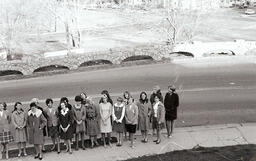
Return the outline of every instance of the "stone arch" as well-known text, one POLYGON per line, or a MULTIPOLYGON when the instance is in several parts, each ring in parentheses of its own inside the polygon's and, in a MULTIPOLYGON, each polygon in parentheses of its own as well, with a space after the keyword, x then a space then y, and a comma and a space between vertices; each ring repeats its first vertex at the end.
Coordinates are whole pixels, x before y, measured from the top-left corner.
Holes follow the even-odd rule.
POLYGON ((121 60, 123 61, 121 61, 122 63, 126 62, 135 61, 144 60, 148 60, 153 61, 154 59, 152 56, 148 55, 131 55, 133 56, 129 56, 121 60))
POLYGON ((0 76, 14 75, 23 75, 23 73, 21 71, 17 70, 1 70, 0 72, 0 76))
POLYGON ((66 66, 62 65, 56 65, 58 64, 54 65, 49 65, 41 66, 35 69, 34 69, 33 73, 41 72, 54 71, 66 70, 70 70, 70 68, 66 66))
POLYGON ((173 52, 169 53, 169 55, 170 57, 175 56, 180 56, 191 57, 195 57, 195 56, 192 52, 186 51, 175 51, 177 52, 173 52))
POLYGON ((28 75, 32 74, 30 66, 29 67, 26 63, 16 62, 3 62, 0 66, 0 70, 3 71, 17 71, 18 74, 19 72, 23 74, 21 75, 28 75))
POLYGON ((112 65, 113 63, 109 60, 101 59, 97 59, 95 60, 90 60, 83 62, 78 66, 81 67, 85 67, 97 65, 109 65, 107 64, 112 65))

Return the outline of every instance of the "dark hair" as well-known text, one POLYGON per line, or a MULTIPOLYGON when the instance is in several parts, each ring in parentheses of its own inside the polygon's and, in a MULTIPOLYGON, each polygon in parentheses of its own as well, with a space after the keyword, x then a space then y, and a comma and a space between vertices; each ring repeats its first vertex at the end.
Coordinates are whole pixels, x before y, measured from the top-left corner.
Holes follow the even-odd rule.
POLYGON ((51 98, 47 98, 49 99, 46 99, 46 104, 47 106, 50 102, 53 103, 53 100, 51 98))
POLYGON ((76 95, 78 96, 75 96, 75 102, 81 102, 83 100, 80 95, 76 95))
POLYGON ((33 103, 30 103, 30 108, 33 107, 37 107, 37 106, 35 102, 31 102, 33 103))
MULTIPOLYGON (((17 106, 19 105, 23 105, 22 104, 21 102, 16 102, 14 106, 14 108, 13 112, 17 110, 17 106)), ((23 109, 20 110, 23 111, 23 109)))
MULTIPOLYGON (((113 101, 110 96, 108 91, 107 90, 103 90, 101 93, 103 96, 104 94, 107 95, 107 102, 111 103, 111 105, 113 105, 113 101)), ((103 101, 103 98, 101 98, 99 102, 100 103, 104 102, 103 101)))
POLYGON ((131 98, 132 102, 134 102, 134 98, 131 96, 130 96, 127 101, 127 103, 128 105, 131 98))
POLYGON ((67 97, 62 97, 60 100, 60 102, 64 102, 63 101, 67 103, 69 103, 69 101, 67 97))
POLYGON ((139 101, 142 103, 148 103, 148 100, 146 92, 142 91, 144 92, 141 92, 139 101), (145 99, 143 101, 142 96, 144 93, 145 95, 145 99))
POLYGON ((7 106, 6 102, 1 103, 3 104, 4 110, 7 110, 7 106))
POLYGON ((155 100, 156 96, 159 100, 160 101, 161 101, 162 95, 158 93, 158 95, 157 93, 154 97, 155 100))
POLYGON ((124 99, 128 99, 132 96, 131 95, 129 91, 125 91, 123 94, 124 99), (128 96, 128 98, 126 98, 126 93, 128 96))
POLYGON ((68 107, 67 103, 63 100, 61 100, 58 107, 58 112, 60 115, 61 108, 61 104, 64 103, 66 107, 68 107))

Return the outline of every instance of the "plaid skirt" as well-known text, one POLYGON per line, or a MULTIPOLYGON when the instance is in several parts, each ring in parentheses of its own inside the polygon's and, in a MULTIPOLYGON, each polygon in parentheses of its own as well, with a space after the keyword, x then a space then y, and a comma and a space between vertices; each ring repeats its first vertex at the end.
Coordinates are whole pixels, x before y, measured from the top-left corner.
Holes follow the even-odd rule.
POLYGON ((8 132, 0 132, 0 143, 7 143, 15 141, 14 140, 13 136, 12 136, 10 131, 6 131, 8 132))

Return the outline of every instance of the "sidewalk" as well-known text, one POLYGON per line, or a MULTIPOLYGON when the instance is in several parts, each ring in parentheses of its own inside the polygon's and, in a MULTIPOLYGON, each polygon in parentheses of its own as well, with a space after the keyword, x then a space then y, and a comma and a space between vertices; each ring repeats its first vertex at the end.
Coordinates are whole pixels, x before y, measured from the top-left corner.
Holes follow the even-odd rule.
MULTIPOLYGON (((256 144, 256 139, 255 135, 256 131, 256 123, 249 123, 245 124, 229 124, 221 125, 201 126, 178 128, 176 128, 173 137, 169 139, 165 138, 166 131, 164 128, 163 133, 162 142, 157 145, 152 141, 156 138, 149 135, 149 142, 145 144, 140 142, 141 138, 139 131, 136 136, 135 148, 131 149, 129 146, 129 142, 125 142, 122 147, 116 147, 114 143, 111 149, 109 146, 108 148, 100 147, 92 149, 88 149, 84 150, 74 151, 72 155, 63 152, 60 154, 53 152, 44 154, 44 160, 49 161, 57 161, 55 160, 68 161, 72 160, 75 161, 108 161, 123 160, 127 159, 146 155, 159 154, 171 151, 174 151, 186 149, 190 149, 197 145, 205 147, 218 147, 235 145, 242 144, 256 144)), ((9 160, 20 161, 30 161, 35 160, 32 155, 27 157, 16 158, 12 158, 9 160)))

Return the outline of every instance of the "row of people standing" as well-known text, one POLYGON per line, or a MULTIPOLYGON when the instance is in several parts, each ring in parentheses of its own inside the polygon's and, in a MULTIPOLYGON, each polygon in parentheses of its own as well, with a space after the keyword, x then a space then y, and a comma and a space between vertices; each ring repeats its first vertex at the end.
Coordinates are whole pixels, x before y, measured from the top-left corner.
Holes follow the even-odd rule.
MULTIPOLYGON (((140 129, 142 134, 144 143, 148 142, 148 134, 150 123, 152 123, 152 128, 157 131, 157 138, 155 141, 158 145, 161 141, 161 135, 160 131, 164 127, 166 122, 168 136, 171 136, 173 124, 173 122, 177 117, 177 108, 179 104, 179 99, 174 86, 168 86, 169 91, 168 91, 164 99, 158 86, 156 86, 150 98, 148 100, 146 92, 141 92, 139 100, 136 102, 129 92, 125 91, 123 97, 118 97, 115 104, 106 90, 102 91, 102 96, 97 107, 93 101, 83 93, 75 97, 75 103, 72 107, 67 98, 63 97, 60 101, 58 108, 53 108, 53 99, 47 99, 46 102, 47 108, 43 109, 38 104, 38 100, 33 99, 30 105, 30 110, 26 113, 22 108, 22 104, 19 102, 16 103, 12 115, 12 122, 15 127, 15 136, 19 149, 19 157, 22 154, 21 145, 23 145, 23 154, 26 155, 26 145, 27 135, 30 144, 34 144, 36 152, 35 158, 42 159, 42 152, 44 141, 44 135, 45 131, 48 131, 48 136, 52 137, 53 145, 52 150, 55 150, 57 143, 57 152, 60 153, 60 139, 63 139, 65 143, 67 152, 72 153, 71 145, 73 136, 75 136, 75 148, 78 149, 79 136, 81 137, 82 145, 81 144, 82 149, 85 149, 84 142, 85 134, 87 134, 91 141, 91 147, 98 145, 97 136, 101 133, 104 146, 108 144, 111 146, 111 134, 114 130, 117 134, 118 141, 116 146, 122 146, 123 140, 123 134, 129 133, 129 139, 131 142, 131 147, 134 148, 134 135, 137 129, 140 129)), ((1 141, 1 134, 0 137, 0 142, 6 147, 13 139, 11 134, 7 132, 9 139, 5 143, 1 141)), ((1 118, 1 106, 4 104, 0 104, 0 120, 1 118)), ((7 121, 11 121, 8 117, 7 121)))

